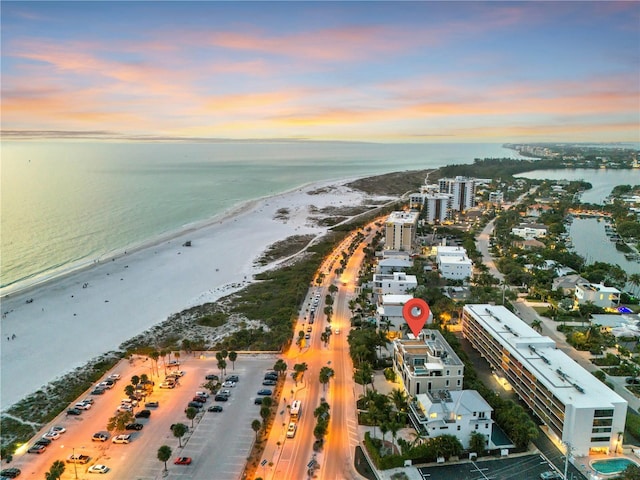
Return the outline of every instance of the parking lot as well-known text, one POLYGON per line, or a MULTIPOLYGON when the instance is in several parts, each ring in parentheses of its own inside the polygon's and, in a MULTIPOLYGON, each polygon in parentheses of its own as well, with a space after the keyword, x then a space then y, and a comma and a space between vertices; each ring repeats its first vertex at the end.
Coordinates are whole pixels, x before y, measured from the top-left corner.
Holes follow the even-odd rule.
POLYGON ((539 480, 542 473, 552 469, 540 454, 532 454, 501 459, 477 461, 457 464, 417 468, 424 480, 481 480, 485 479, 498 480, 539 480))
MULTIPOLYGON (((123 391, 131 375, 151 374, 150 361, 138 359, 131 365, 124 360, 113 370, 121 375, 121 380, 102 395, 93 396, 94 402, 91 408, 76 416, 67 416, 64 412, 49 425, 62 425, 67 431, 51 443, 43 453, 37 455, 21 452, 15 456, 11 465, 20 468, 24 477, 42 478, 55 459, 65 461, 72 453, 90 456, 90 461, 85 464, 67 464, 63 479, 92 478, 87 469, 96 464, 106 465, 110 470, 100 478, 153 480, 162 477, 164 465, 157 459, 157 452, 161 445, 168 445, 173 451, 168 463, 168 478, 184 478, 231 479, 240 477, 255 437, 250 423, 255 419, 260 419, 259 407, 253 403, 259 389, 272 387, 262 387, 264 373, 272 368, 278 357, 274 355, 238 355, 234 368, 228 360, 227 375, 237 374, 239 379, 227 402, 215 402, 210 397, 191 427, 191 420, 187 419, 184 411, 187 404, 206 381, 204 377, 208 374, 220 375, 215 356, 211 353, 205 357, 183 357, 179 368, 185 372, 175 389, 158 389, 159 382, 164 376, 164 369, 159 361, 160 379, 154 375, 155 389, 145 401, 159 401, 159 406, 151 409, 150 418, 135 418, 144 427, 139 431, 127 431, 131 436, 130 444, 113 444, 111 438, 103 442, 91 440, 96 432, 106 432, 106 423, 126 396, 123 391), (170 428, 173 423, 184 423, 190 430, 182 439, 182 448, 170 428), (174 465, 173 460, 180 456, 192 457, 192 465, 174 465), (210 405, 222 405, 223 412, 206 412, 210 405)), ((134 411, 139 412, 143 407, 138 406, 134 411)), ((39 435, 27 445, 32 445, 39 435)))

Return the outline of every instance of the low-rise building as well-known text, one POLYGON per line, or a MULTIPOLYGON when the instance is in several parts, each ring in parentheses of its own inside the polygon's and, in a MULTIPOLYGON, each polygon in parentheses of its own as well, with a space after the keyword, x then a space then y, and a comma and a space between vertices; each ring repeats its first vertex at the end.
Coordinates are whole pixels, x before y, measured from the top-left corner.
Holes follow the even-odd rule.
MULTIPOLYGON (((388 332, 389 337, 402 337, 407 330, 407 324, 403 315, 403 305, 414 297, 412 295, 400 294, 387 294, 379 297, 378 302, 376 319, 377 321, 377 328, 388 332)), ((426 322, 428 324, 433 323, 433 315, 431 311, 426 322)))
POLYGON ((539 238, 546 237, 548 230, 546 226, 542 224, 528 224, 524 223, 517 226, 518 227, 513 227, 511 231, 512 234, 527 240, 535 238, 539 238))
POLYGON ((394 272, 390 274, 374 274, 372 284, 375 304, 377 302, 377 297, 382 295, 391 294, 407 294, 411 289, 415 289, 418 285, 416 275, 408 275, 403 272, 394 272))
POLYGON ((614 287, 608 287, 602 284, 584 283, 578 283, 575 287, 575 299, 577 305, 583 305, 590 302, 599 307, 606 309, 616 307, 620 301, 620 290, 614 287))
POLYGON ((506 380, 518 395, 546 426, 545 431, 559 443, 570 444, 574 456, 584 456, 591 453, 616 451, 619 440, 619 433, 624 431, 627 407, 627 402, 559 349, 551 338, 539 334, 523 321, 504 307, 485 304, 468 304, 463 308, 462 333, 490 364, 495 369, 503 374, 506 380))
POLYGON ((558 289, 561 289, 564 295, 571 295, 575 293, 576 286, 580 283, 587 283, 589 282, 578 274, 569 274, 567 275, 557 277, 552 280, 552 290, 555 291, 558 289))
POLYGON ((463 280, 471 278, 473 269, 473 263, 468 257, 464 248, 456 246, 452 247, 446 246, 437 246, 436 261, 441 276, 448 279, 463 280))
POLYGON ((486 449, 492 448, 490 441, 494 422, 491 416, 493 410, 477 391, 473 390, 449 391, 442 390, 418 395, 414 401, 410 403, 410 412, 409 416, 413 426, 419 432, 432 438, 447 434, 456 436, 465 449, 470 447, 471 433, 476 432, 482 434, 485 438, 486 449))
POLYGON ((393 369, 402 381, 406 393, 411 397, 420 394, 440 390, 461 390, 463 384, 464 364, 446 341, 440 332, 436 330, 423 329, 417 339, 410 334, 410 338, 399 338, 393 341, 393 369))

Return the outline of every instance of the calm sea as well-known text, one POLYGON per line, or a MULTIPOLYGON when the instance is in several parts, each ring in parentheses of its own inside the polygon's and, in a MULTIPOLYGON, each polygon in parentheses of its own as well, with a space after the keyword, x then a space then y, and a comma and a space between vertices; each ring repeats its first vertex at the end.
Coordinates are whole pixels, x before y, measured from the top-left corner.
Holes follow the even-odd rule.
POLYGON ((494 144, 429 144, 301 143, 149 144, 3 142, 1 164, 1 226, 0 249, 2 253, 0 288, 6 292, 67 271, 198 222, 215 217, 247 201, 281 193, 308 183, 380 174, 397 171, 435 168, 449 164, 472 163, 475 158, 494 157, 518 157, 515 152, 494 144))

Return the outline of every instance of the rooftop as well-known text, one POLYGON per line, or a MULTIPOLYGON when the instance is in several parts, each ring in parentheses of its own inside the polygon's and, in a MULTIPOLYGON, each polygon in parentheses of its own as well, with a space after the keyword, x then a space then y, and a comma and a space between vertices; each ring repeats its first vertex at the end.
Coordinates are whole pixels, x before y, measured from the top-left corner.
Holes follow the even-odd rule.
POLYGON ((402 211, 393 211, 387 219, 387 223, 415 223, 418 218, 419 212, 413 211, 408 212, 402 211))
POLYGON ((624 399, 610 389, 559 349, 551 338, 539 334, 518 317, 502 306, 494 306, 486 304, 467 304, 464 309, 470 312, 497 341, 510 352, 513 357, 526 366, 529 371, 564 404, 572 404, 579 408, 603 408, 607 401, 613 403, 627 403, 624 399))

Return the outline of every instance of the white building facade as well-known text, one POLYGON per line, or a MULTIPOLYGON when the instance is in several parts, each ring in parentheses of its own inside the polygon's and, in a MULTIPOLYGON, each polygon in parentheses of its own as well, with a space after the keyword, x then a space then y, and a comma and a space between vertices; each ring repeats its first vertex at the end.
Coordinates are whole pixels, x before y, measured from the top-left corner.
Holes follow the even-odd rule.
POLYGON ((400 338, 393 341, 393 367, 396 374, 402 381, 406 393, 411 397, 421 394, 441 390, 461 390, 463 385, 464 365, 438 330, 423 329, 418 338, 400 338))
POLYGON ((439 180, 439 192, 449 194, 452 196, 450 206, 451 210, 456 211, 463 212, 471 208, 475 205, 475 179, 461 176, 457 176, 453 179, 449 178, 443 178, 439 180))
POLYGON ((485 304, 468 304, 463 308, 462 327, 463 335, 497 371, 501 372, 517 394, 546 426, 547 433, 557 441, 570 445, 574 456, 585 456, 591 453, 613 452, 618 446, 618 433, 624 431, 627 408, 627 401, 613 391, 560 350, 552 339, 540 335, 523 321, 504 307, 485 304))
POLYGON ((621 291, 614 287, 607 287, 602 284, 582 283, 578 283, 575 287, 575 299, 577 305, 583 305, 590 302, 599 307, 606 309, 610 309, 619 306, 621 291))
POLYGON ((518 226, 512 228, 511 233, 526 240, 537 238, 541 238, 546 237, 548 231, 546 226, 541 224, 521 224, 518 226))
POLYGON ((485 444, 487 448, 491 448, 490 440, 494 422, 491 416, 493 410, 477 391, 473 390, 451 391, 442 390, 430 393, 417 395, 416 400, 410 403, 410 420, 417 431, 427 435, 432 438, 447 434, 456 436, 465 449, 470 447, 471 433, 476 432, 482 434, 485 438, 485 444))
POLYGON ((436 261, 440 275, 444 278, 455 280, 463 280, 471 278, 473 270, 473 264, 467 255, 464 248, 456 246, 438 246, 436 249, 436 261))
MULTIPOLYGON (((398 295, 389 294, 378 297, 378 302, 376 319, 378 329, 388 330, 389 336, 398 338, 403 336, 407 329, 407 325, 402 312, 404 304, 415 297, 411 295, 396 294, 398 295)), ((431 311, 426 323, 433 323, 433 315, 431 311)))

